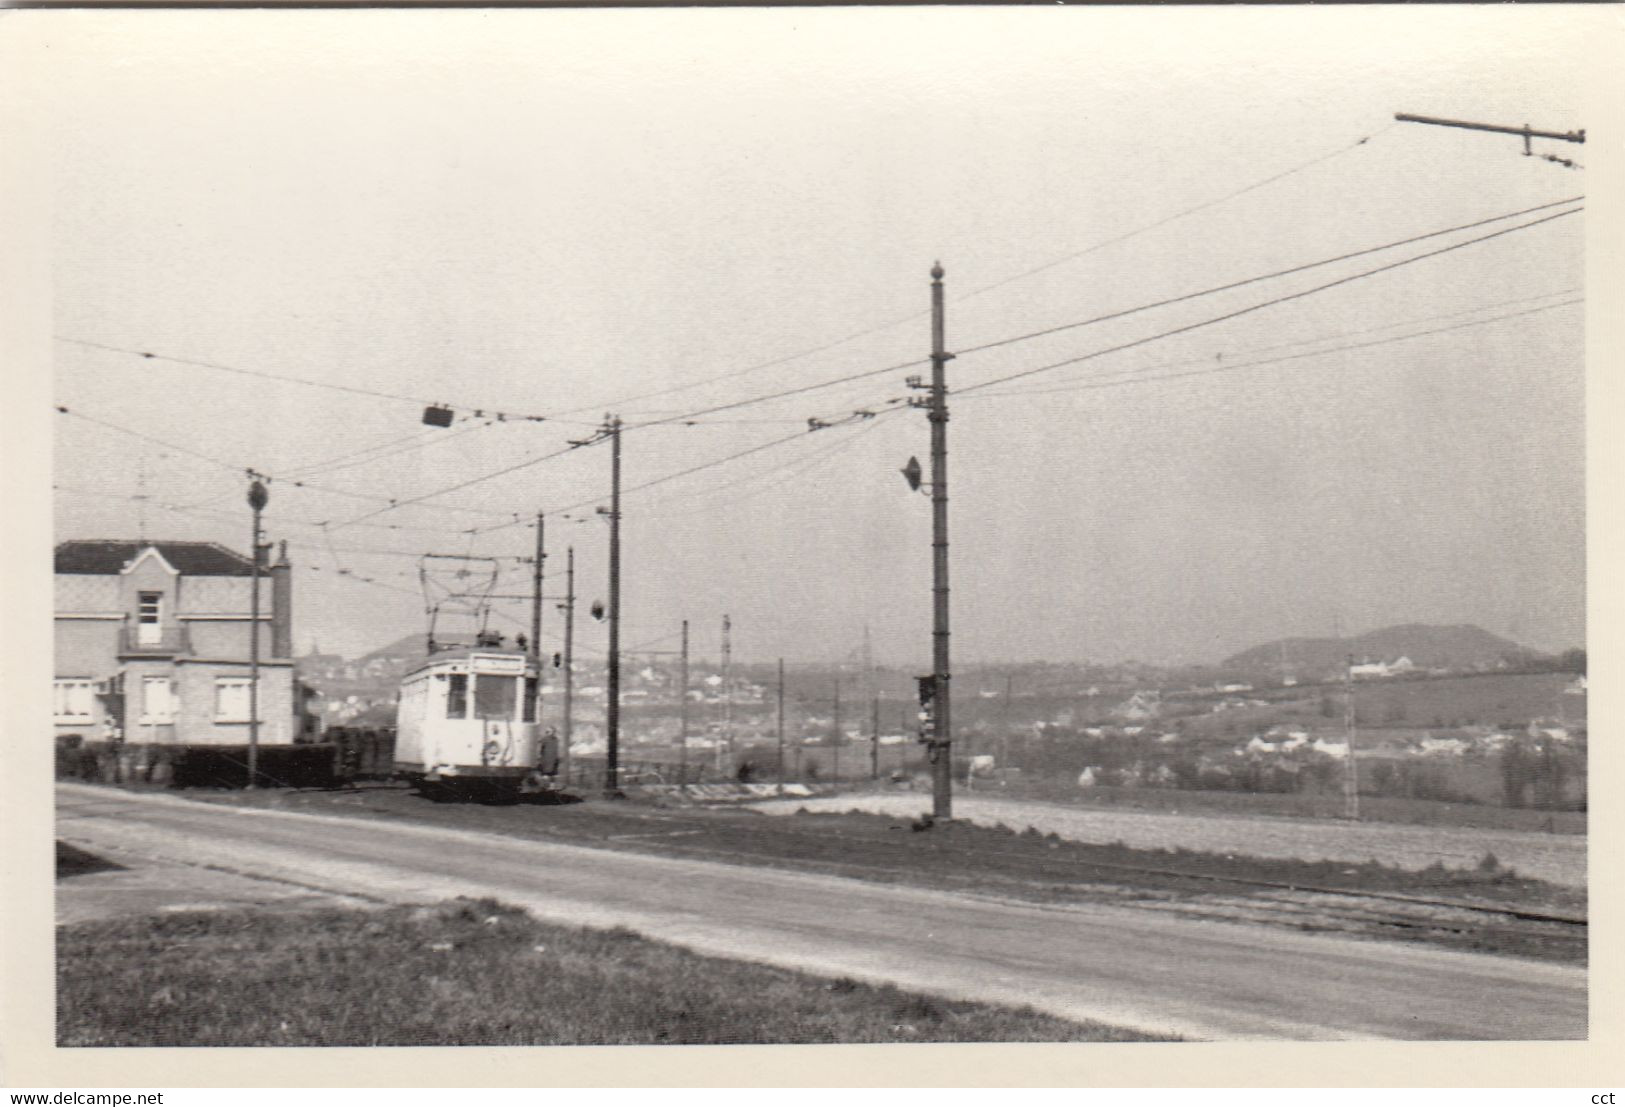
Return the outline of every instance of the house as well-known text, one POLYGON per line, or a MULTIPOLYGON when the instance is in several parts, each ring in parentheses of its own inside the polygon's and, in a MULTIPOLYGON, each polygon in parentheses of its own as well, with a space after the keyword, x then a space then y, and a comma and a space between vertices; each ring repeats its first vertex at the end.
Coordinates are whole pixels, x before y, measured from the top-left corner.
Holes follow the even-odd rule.
POLYGON ((249 744, 251 631, 259 636, 258 742, 267 745, 287 745, 315 739, 316 721, 308 711, 309 691, 295 679, 291 626, 292 579, 284 545, 276 563, 261 573, 258 624, 251 623, 253 562, 243 555, 212 542, 77 540, 60 543, 55 549, 54 726, 55 735, 165 745, 233 746, 249 744))
POLYGON ((1111 710, 1113 717, 1132 720, 1139 719, 1148 719, 1156 716, 1160 710, 1160 703, 1157 693, 1150 691, 1138 691, 1111 710))

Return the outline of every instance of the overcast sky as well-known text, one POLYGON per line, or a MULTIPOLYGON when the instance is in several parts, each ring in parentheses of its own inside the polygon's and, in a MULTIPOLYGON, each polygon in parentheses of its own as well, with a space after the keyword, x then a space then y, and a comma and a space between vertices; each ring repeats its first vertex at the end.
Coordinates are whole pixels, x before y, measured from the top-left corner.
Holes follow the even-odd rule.
MULTIPOLYGON (((960 350, 1583 194, 1587 173, 1522 155, 1518 138, 1393 122, 1396 110, 1564 131, 1585 127, 1584 22, 1571 8, 976 10, 972 9, 202 13, 60 14, 53 50, 55 381, 56 537, 136 537, 173 538, 248 545, 243 466, 273 474, 266 529, 295 555, 297 645, 354 654, 423 628, 418 553, 529 554, 534 512, 549 511, 549 592, 562 591, 565 546, 575 546, 582 603, 605 595, 607 528, 588 501, 608 493, 609 447, 585 447, 405 508, 355 497, 410 499, 559 451, 610 411, 635 424, 924 358, 931 263, 947 267, 949 349, 960 350), (452 404, 461 421, 449 431, 422 427, 420 404, 139 357, 139 352, 452 404), (481 427, 474 411, 559 416, 481 427), (342 455, 395 442, 376 462, 342 455)), ((954 359, 950 433, 954 640, 958 659, 1214 660, 1276 636, 1355 633, 1398 622, 1474 623, 1541 650, 1584 641, 1584 214, 1577 214, 1179 335, 976 391, 977 384, 1135 341, 1560 210, 1502 223, 954 359), (1445 333, 1247 367, 1246 363, 1446 327, 1445 333)), ((925 416, 898 403, 921 365, 624 435, 624 645, 662 639, 690 618, 697 653, 714 654, 722 614, 732 614, 736 657, 826 660, 855 650, 867 623, 882 662, 921 665, 930 654, 930 506, 896 472, 911 454, 929 461, 925 416), (791 441, 643 490, 636 486, 794 434, 791 441), (889 414, 799 436, 809 417, 837 420, 857 409, 889 414)), ((602 650, 604 628, 582 618, 581 651, 602 650)), ((1585 161, 1588 147, 1545 141, 1536 150, 1585 161)), ((528 590, 528 568, 509 561, 504 591, 528 590)))

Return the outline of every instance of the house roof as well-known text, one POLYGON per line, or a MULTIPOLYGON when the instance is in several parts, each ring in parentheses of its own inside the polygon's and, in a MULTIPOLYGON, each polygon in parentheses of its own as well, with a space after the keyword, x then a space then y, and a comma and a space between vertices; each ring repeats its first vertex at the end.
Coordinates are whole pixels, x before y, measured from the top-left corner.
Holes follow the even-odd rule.
POLYGON ((150 546, 182 575, 209 576, 251 576, 254 566, 249 558, 214 542, 112 540, 74 540, 59 543, 55 549, 55 573, 74 575, 117 575, 150 546))

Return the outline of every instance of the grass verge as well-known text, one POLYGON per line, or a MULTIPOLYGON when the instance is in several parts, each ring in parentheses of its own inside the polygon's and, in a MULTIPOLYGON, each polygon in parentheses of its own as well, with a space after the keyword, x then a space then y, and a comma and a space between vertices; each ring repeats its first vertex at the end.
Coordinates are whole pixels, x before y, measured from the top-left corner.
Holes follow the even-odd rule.
POLYGON ((831 980, 761 965, 702 956, 619 929, 597 931, 541 923, 520 910, 488 900, 458 900, 428 908, 329 909, 294 914, 256 911, 196 912, 66 926, 57 931, 59 1046, 350 1046, 1129 1041, 1154 1039, 1108 1026, 1066 1021, 1036 1011, 933 998, 845 979, 831 980))

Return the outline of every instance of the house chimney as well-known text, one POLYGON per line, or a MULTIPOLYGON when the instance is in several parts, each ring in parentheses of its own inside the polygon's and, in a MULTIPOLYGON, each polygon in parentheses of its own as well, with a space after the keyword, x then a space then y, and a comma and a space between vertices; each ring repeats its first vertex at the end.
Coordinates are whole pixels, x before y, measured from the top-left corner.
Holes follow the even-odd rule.
POLYGON ((272 583, 271 614, 271 656, 279 658, 288 658, 292 656, 292 586, 291 571, 285 540, 279 543, 278 559, 269 571, 272 583))

